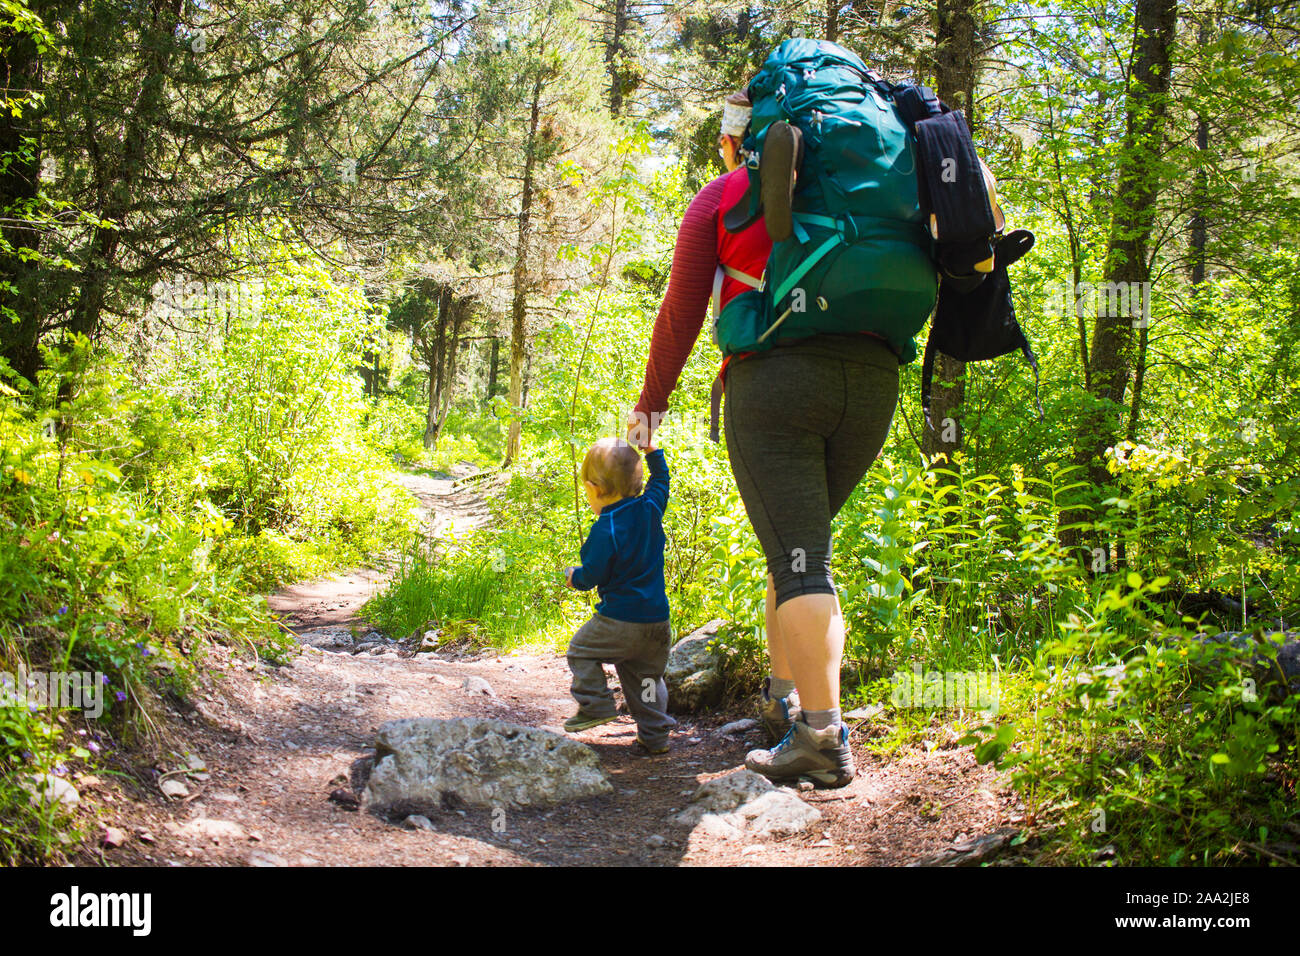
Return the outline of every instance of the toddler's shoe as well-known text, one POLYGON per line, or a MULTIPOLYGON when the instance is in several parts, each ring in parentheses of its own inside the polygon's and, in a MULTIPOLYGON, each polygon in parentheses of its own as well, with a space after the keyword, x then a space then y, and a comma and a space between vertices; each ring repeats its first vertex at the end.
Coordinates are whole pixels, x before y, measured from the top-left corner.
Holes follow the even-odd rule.
POLYGON ((655 756, 669 753, 670 747, 667 741, 653 745, 645 741, 638 732, 635 742, 639 749, 649 755, 655 756))
POLYGON ((566 732, 575 733, 597 726, 614 721, 618 719, 617 713, 606 716, 594 716, 586 714, 580 709, 577 714, 567 720, 563 725, 566 732))

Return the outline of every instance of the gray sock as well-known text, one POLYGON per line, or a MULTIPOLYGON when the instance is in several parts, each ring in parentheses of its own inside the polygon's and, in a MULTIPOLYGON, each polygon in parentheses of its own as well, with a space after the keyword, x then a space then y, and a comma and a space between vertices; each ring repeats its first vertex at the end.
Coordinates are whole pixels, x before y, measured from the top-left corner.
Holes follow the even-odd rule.
POLYGON ((769 696, 774 699, 779 699, 788 697, 795 689, 795 684, 793 680, 781 679, 774 676, 770 676, 770 685, 768 689, 769 696))
POLYGON ((808 710, 803 710, 803 717, 805 721, 812 729, 819 730, 824 729, 833 725, 838 725, 841 721, 841 710, 838 706, 827 710, 814 711, 808 710))

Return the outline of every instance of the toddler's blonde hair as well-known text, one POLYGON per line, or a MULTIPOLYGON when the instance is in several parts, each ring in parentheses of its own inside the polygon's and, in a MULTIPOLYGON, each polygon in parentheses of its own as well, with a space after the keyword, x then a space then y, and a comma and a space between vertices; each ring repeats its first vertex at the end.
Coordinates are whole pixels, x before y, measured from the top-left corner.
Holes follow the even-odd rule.
POLYGON ((636 449, 624 439, 609 436, 598 441, 589 449, 583 461, 580 474, 583 481, 589 481, 598 488, 603 498, 615 494, 623 498, 640 495, 643 485, 643 476, 638 468, 640 456, 636 449))

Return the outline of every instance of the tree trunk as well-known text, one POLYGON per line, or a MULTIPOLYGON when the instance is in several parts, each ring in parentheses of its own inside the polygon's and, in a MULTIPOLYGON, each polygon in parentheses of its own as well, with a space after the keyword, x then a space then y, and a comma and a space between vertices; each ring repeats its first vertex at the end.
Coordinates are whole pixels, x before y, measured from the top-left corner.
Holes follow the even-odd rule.
MULTIPOLYGON (((18 249, 39 249, 40 233, 23 219, 20 208, 36 199, 41 170, 39 111, 35 104, 25 103, 19 116, 9 110, 0 110, 0 155, 8 156, 9 164, 0 174, 0 209, 5 219, 0 233, 16 253, 0 256, 0 355, 19 376, 33 384, 40 365, 38 345, 41 319, 33 286, 35 281, 34 263, 16 254, 18 249)), ((42 82, 41 63, 35 42, 29 34, 5 29, 0 35, 0 61, 6 97, 12 100, 24 100, 30 95, 39 93, 42 82)))
POLYGON ((468 303, 464 300, 457 300, 452 307, 451 329, 450 338, 446 352, 446 372, 442 380, 441 405, 433 437, 433 448, 436 446, 453 400, 454 396, 460 333, 468 303))
POLYGON ((500 358, 500 337, 493 335, 490 341, 490 355, 488 365, 488 377, 486 391, 485 402, 489 404, 496 394, 498 385, 498 370, 500 358))
MULTIPOLYGON (((1204 161, 1208 153, 1209 128, 1206 116, 1197 114, 1197 147, 1201 160, 1195 177, 1194 194, 1195 204, 1190 224, 1190 253, 1191 279, 1194 294, 1200 291, 1199 287, 1205 281, 1206 263, 1208 189, 1208 178, 1204 161)), ((1207 18, 1199 27, 1198 40, 1202 47, 1210 41, 1210 26, 1207 18)))
POLYGON ((523 399, 523 374, 526 355, 526 320, 529 285, 528 256, 530 240, 535 168, 544 67, 539 66, 532 93, 529 130, 525 151, 525 162, 520 212, 518 222, 516 256, 513 272, 513 292, 511 314, 511 340, 509 402, 515 413, 510 423, 504 465, 508 466, 517 459, 520 450, 521 422, 518 416, 522 409, 523 399))
MULTIPOLYGON (((1148 242, 1161 189, 1159 155, 1163 138, 1170 73, 1170 53, 1176 25, 1177 0, 1137 0, 1133 49, 1133 68, 1126 95, 1126 127, 1117 173, 1113 215, 1107 249, 1105 279, 1109 287, 1127 290, 1128 299, 1149 280, 1148 242)), ((1132 349, 1134 329, 1143 325, 1127 314, 1131 309, 1099 307, 1091 343, 1092 393, 1099 408, 1083 417, 1075 443, 1075 463, 1086 468, 1094 488, 1102 488, 1109 480, 1104 457, 1120 433, 1125 394, 1133 369, 1132 349)), ((1061 535, 1066 546, 1077 546, 1078 534, 1061 535)), ((1086 519, 1087 515, 1072 513, 1063 517, 1068 522, 1086 519)))
POLYGON ((610 112, 616 116, 620 115, 623 107, 626 72, 620 60, 625 55, 624 38, 628 28, 629 18, 628 8, 630 0, 613 0, 611 36, 605 47, 605 61, 610 83, 610 112))
MULTIPOLYGON (((117 255, 121 234, 118 227, 131 207, 133 194, 140 178, 148 172, 148 146, 144 134, 166 110, 167 84, 172 72, 172 52, 178 48, 173 38, 179 22, 182 0, 156 0, 152 5, 154 34, 146 40, 145 74, 122 136, 116 166, 108 171, 107 185, 99 198, 98 218, 112 224, 95 228, 82 272, 82 281, 68 326, 71 333, 93 339, 98 335, 110 278, 117 272, 117 255)), ((58 387, 58 401, 60 406, 71 398, 83 370, 81 362, 71 366, 58 387)))
POLYGON ((446 285, 439 289, 436 328, 436 337, 431 338, 428 354, 428 400, 423 444, 426 449, 431 449, 435 444, 439 425, 438 414, 443 384, 443 358, 445 351, 445 340, 450 307, 450 291, 446 285))
MULTIPOLYGON (((936 93, 949 107, 963 109, 972 131, 975 125, 971 112, 976 77, 974 0, 938 0, 935 61, 936 93)), ((929 460, 940 454, 946 455, 949 467, 956 467, 951 458, 963 445, 962 410, 965 398, 965 363, 940 352, 935 363, 931 418, 932 427, 923 426, 922 451, 929 460)))
POLYGON ((826 16, 825 39, 832 42, 837 42, 839 34, 839 11, 841 0, 826 0, 826 16))

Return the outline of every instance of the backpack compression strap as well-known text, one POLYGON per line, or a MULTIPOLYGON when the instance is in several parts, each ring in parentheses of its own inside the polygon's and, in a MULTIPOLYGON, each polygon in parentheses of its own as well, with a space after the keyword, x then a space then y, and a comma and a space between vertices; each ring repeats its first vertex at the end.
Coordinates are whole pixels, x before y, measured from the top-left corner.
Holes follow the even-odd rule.
MULTIPOLYGON (((793 215, 794 235, 801 245, 808 245, 810 238, 804 226, 810 225, 834 230, 832 234, 804 258, 800 265, 790 273, 774 291, 772 301, 774 306, 778 305, 815 266, 837 246, 849 244, 852 240, 846 237, 846 233, 851 229, 856 239, 858 224, 870 221, 879 221, 878 217, 858 216, 846 216, 836 217, 800 212, 793 215)), ((758 344, 764 342, 792 314, 792 306, 785 310, 758 340, 758 344)))
MULTIPOLYGON (((724 375, 732 356, 725 357, 711 388, 710 401, 710 440, 715 443, 720 442, 719 424, 724 375)), ((765 287, 765 275, 757 278, 738 269, 725 265, 721 265, 719 271, 714 293, 715 317, 721 314, 721 281, 724 274, 761 293, 765 287)))

